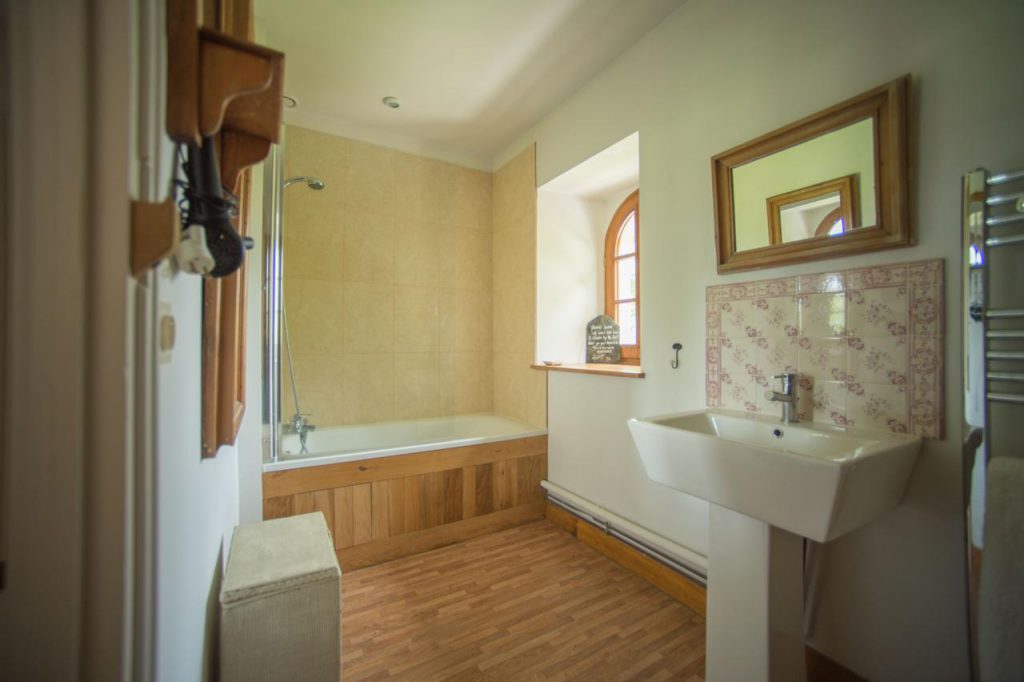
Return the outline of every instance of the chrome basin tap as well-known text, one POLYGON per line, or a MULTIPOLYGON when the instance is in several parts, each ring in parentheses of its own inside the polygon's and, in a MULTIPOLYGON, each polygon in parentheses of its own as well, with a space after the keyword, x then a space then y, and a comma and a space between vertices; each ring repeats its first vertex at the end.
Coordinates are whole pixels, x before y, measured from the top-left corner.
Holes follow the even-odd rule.
POLYGON ((782 414, 781 421, 785 423, 797 423, 799 420, 797 414, 797 375, 794 373, 781 373, 772 377, 775 379, 781 379, 782 383, 782 392, 768 390, 765 395, 767 399, 782 403, 782 414))

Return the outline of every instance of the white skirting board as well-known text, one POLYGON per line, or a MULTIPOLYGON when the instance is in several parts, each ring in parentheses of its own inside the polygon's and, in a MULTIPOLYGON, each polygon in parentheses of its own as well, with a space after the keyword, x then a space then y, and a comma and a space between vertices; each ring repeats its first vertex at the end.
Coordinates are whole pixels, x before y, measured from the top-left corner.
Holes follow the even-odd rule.
POLYGON ((567 501, 595 517, 605 521, 627 533, 632 535, 704 576, 707 574, 707 557, 652 532, 605 508, 575 494, 558 485, 546 480, 540 484, 552 494, 567 501))

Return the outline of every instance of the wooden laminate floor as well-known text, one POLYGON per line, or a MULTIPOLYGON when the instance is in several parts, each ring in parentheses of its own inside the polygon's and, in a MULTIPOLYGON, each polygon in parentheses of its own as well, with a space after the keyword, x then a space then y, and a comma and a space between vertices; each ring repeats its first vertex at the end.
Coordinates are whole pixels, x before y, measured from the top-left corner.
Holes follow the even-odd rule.
POLYGON ((343 577, 343 677, 346 681, 375 679, 434 680, 660 680, 701 681, 704 669, 705 619, 651 585, 545 520, 492 534, 438 550, 347 573, 343 577))

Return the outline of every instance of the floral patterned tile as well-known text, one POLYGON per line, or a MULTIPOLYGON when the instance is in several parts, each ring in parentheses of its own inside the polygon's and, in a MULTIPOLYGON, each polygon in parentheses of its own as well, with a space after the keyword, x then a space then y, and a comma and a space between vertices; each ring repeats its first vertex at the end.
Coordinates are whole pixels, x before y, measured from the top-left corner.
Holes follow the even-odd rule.
POLYGON ((906 283, 908 272, 908 263, 878 266, 851 270, 846 272, 846 290, 861 290, 889 286, 898 286, 906 283))
POLYGON ((878 384, 867 384, 862 392, 848 393, 846 415, 847 425, 865 428, 882 429, 902 433, 907 432, 907 399, 905 386, 878 384))
POLYGON ((847 425, 846 417, 847 407, 847 392, 845 383, 840 381, 819 381, 813 385, 811 394, 813 409, 813 421, 829 423, 841 426, 847 425))
POLYGON ((769 280, 763 280, 754 283, 755 296, 760 298, 773 297, 792 296, 798 293, 798 282, 793 278, 788 277, 769 280))
POLYGON ((765 390, 749 377, 742 375, 723 374, 721 387, 723 404, 731 408, 750 412, 759 413, 758 400, 757 396, 765 390))
POLYGON ((809 376, 819 376, 832 377, 837 370, 845 372, 848 352, 846 337, 799 337, 798 342, 798 357, 797 366, 800 373, 809 376))
POLYGON ((753 300, 740 300, 721 303, 717 306, 720 318, 720 336, 728 338, 754 337, 758 335, 757 326, 760 315, 757 314, 753 300))
POLYGON ((757 298, 753 300, 755 311, 754 323, 759 336, 772 337, 793 337, 797 336, 798 312, 797 302, 794 296, 787 295, 771 298, 757 298))
POLYGON ((764 396, 766 391, 777 386, 772 376, 781 372, 798 372, 798 413, 801 418, 826 423, 911 432, 926 437, 943 436, 943 260, 933 260, 707 287, 707 404, 773 415, 782 409, 764 396))
POLYGON ((846 287, 846 277, 844 272, 831 272, 818 274, 801 276, 797 277, 799 294, 830 293, 841 293, 845 291, 846 287))
POLYGON ((911 337, 910 348, 910 375, 912 379, 910 383, 909 424, 911 433, 926 434, 941 434, 944 429, 943 343, 942 336, 925 336, 923 337, 911 337))
POLYGON ((863 290, 851 290, 847 292, 847 332, 853 335, 866 336, 904 335, 908 333, 910 311, 906 286, 897 286, 863 290))
POLYGON ((802 294, 799 298, 799 332, 801 336, 810 337, 817 337, 838 336, 846 333, 846 310, 847 306, 845 293, 840 292, 834 293, 820 293, 802 294))
POLYGON ((907 270, 907 279, 910 284, 916 287, 926 286, 939 287, 943 286, 943 261, 939 259, 933 260, 914 262, 906 264, 907 270))
POLYGON ((941 287, 934 285, 926 285, 913 287, 913 299, 909 305, 909 311, 910 333, 917 335, 937 335, 943 333, 943 321, 941 287))
POLYGON ((846 338, 848 351, 847 370, 848 374, 865 383, 887 383, 895 385, 907 384, 908 361, 908 351, 907 336, 883 337, 858 337, 850 336, 846 338))

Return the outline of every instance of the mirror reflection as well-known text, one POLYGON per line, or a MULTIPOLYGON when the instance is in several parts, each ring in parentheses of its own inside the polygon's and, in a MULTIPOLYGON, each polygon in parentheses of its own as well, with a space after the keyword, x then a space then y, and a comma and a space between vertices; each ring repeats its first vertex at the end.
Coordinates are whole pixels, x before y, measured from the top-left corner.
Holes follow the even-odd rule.
POLYGON ((857 185, 859 178, 855 174, 768 198, 767 204, 770 244, 787 243, 817 237, 835 237, 862 226, 857 219, 859 213, 857 185))
POLYGON ((735 167, 732 171, 735 230, 735 248, 738 252, 802 240, 834 237, 859 228, 873 226, 877 223, 874 118, 865 119, 735 167))

